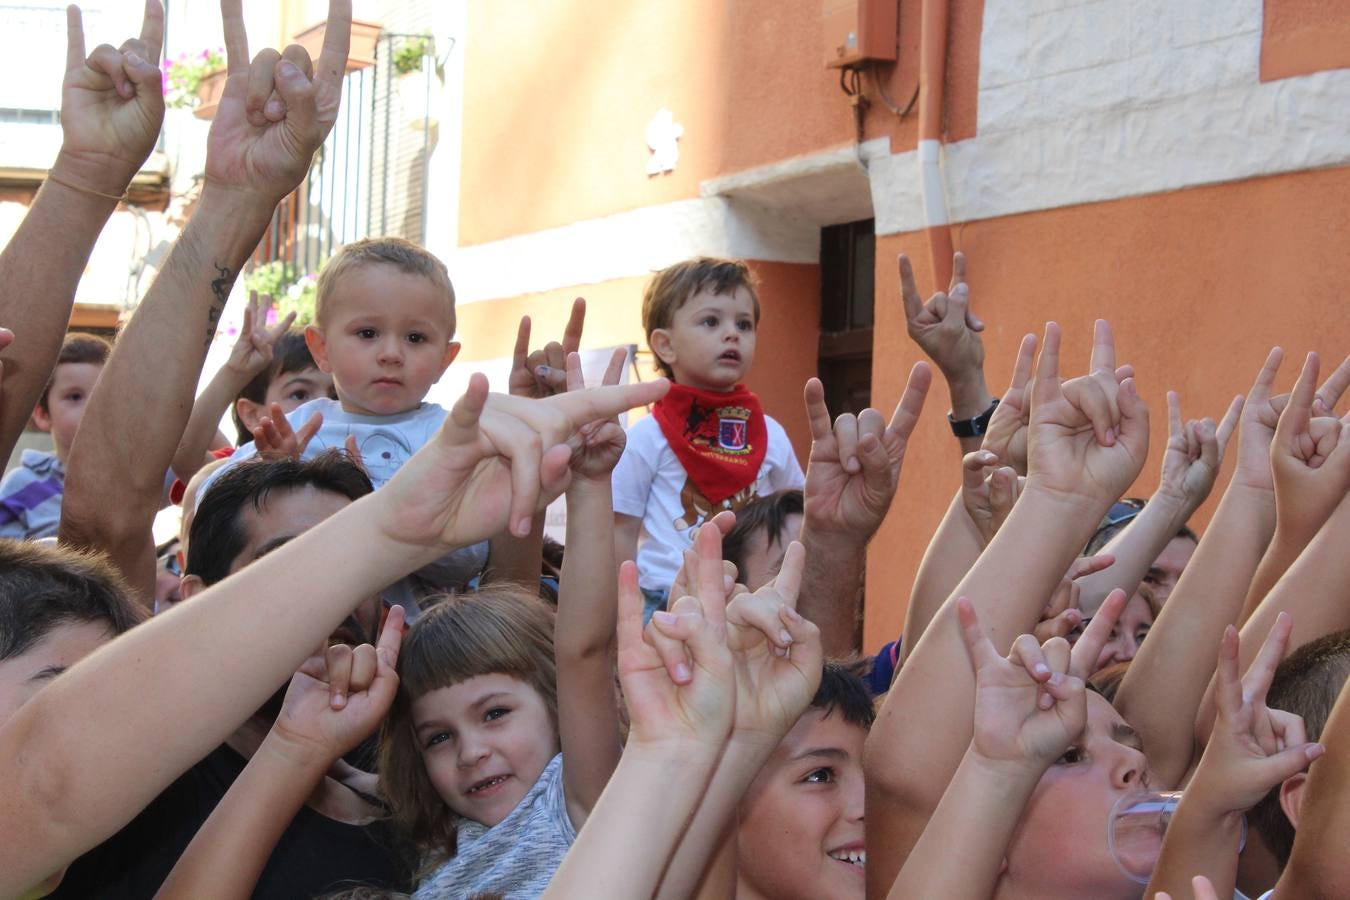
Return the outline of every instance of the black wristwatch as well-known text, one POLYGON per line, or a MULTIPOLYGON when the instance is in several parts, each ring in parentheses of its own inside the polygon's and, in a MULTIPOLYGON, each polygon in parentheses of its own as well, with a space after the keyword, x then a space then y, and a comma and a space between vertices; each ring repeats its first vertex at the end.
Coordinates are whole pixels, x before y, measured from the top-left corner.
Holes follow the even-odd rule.
POLYGON ((962 438, 983 436, 986 432, 991 418, 999 403, 999 398, 994 398, 988 408, 978 416, 970 419, 960 420, 955 419, 949 410, 947 417, 953 433, 958 438, 962 438))

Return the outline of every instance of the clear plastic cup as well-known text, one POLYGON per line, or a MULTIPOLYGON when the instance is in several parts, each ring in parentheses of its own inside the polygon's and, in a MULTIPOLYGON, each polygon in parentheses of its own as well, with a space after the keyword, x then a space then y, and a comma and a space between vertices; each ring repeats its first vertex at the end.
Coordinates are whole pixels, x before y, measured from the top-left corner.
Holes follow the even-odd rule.
MULTIPOLYGON (((1130 878, 1139 884, 1147 884, 1150 880, 1158 858, 1167 828, 1182 797, 1182 792, 1150 792, 1125 795, 1114 805, 1108 824, 1108 846, 1118 866, 1130 878)), ((1239 852, 1245 844, 1246 823, 1243 819, 1239 852)))

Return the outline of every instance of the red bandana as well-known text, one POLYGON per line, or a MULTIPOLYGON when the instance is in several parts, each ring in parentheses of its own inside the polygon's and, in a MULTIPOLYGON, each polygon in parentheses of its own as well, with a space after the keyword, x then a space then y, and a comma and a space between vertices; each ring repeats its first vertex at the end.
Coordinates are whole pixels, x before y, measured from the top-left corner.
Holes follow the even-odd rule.
POLYGON ((668 393, 654 405, 653 413, 665 437, 691 480, 711 503, 718 504, 754 483, 766 454, 767 432, 765 417, 757 396, 741 384, 728 394, 706 391, 672 383, 668 393))

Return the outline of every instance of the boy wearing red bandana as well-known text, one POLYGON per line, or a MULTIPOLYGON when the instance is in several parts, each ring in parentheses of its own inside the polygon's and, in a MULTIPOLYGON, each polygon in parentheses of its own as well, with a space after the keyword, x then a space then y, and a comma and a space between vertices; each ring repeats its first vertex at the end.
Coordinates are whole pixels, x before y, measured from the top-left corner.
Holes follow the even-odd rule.
POLYGON ((676 264, 656 274, 645 290, 643 302, 644 327, 659 370, 673 382, 670 392, 628 431, 626 449, 612 476, 618 559, 636 559, 648 613, 664 606, 666 596, 699 524, 719 511, 739 509, 755 497, 804 486, 804 476, 783 427, 764 413, 757 396, 742 383, 754 359, 760 310, 752 276, 743 262, 703 257, 676 264))

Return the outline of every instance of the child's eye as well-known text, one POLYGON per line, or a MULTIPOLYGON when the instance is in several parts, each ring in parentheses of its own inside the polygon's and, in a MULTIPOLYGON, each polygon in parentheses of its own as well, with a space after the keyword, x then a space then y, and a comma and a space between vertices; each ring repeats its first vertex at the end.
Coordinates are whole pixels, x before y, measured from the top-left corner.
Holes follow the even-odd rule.
POLYGON ((1075 747, 1071 747, 1058 759, 1057 764, 1062 765, 1073 765, 1081 762, 1086 758, 1081 748, 1075 747))
POLYGON ((1135 639, 1137 643, 1142 643, 1149 633, 1151 628, 1145 627, 1136 632, 1135 639))
POLYGON ((438 732, 431 735, 426 741, 425 746, 428 748, 442 743, 448 740, 449 736, 448 732, 438 732))
POLYGON ((835 779, 833 769, 827 767, 823 767, 810 771, 803 780, 803 783, 814 784, 827 784, 832 783, 835 779))
POLYGON ((293 391, 288 395, 288 399, 303 403, 310 399, 310 394, 308 390, 302 389, 298 389, 293 391))
POLYGON ((75 392, 68 394, 66 399, 71 402, 78 402, 83 399, 83 394, 80 392, 75 392))
POLYGON ((754 323, 750 320, 742 320, 737 323, 738 330, 745 332, 752 332, 754 329, 754 323))
POLYGON ((374 328, 363 328, 357 330, 356 335, 363 339, 373 339, 378 335, 374 328))
POLYGON ((484 717, 485 721, 495 721, 500 719, 509 714, 510 710, 502 707, 496 707, 486 711, 484 717))
POLYGON ((416 344, 425 342, 427 339, 425 335, 421 333, 414 332, 407 335, 407 340, 411 343, 416 344))
POLYGON ((717 317, 713 316, 706 316, 701 320, 700 324, 711 327, 716 327, 718 323, 717 317))

